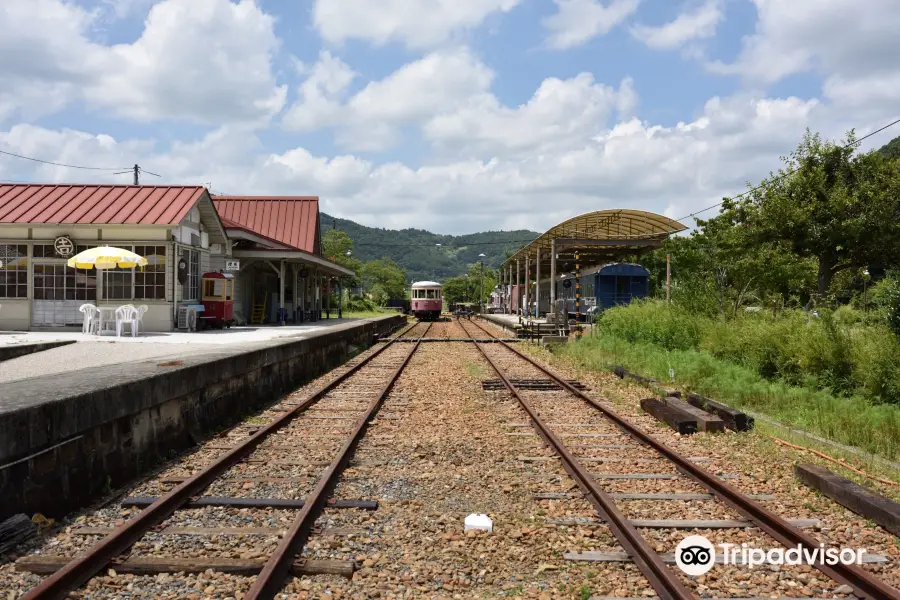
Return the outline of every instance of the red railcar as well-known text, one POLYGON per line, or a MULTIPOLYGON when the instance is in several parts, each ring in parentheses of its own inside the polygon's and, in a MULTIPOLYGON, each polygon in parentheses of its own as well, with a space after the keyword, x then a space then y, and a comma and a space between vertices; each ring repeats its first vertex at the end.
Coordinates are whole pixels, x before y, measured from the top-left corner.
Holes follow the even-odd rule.
POLYGON ((431 321, 439 318, 443 309, 442 290, 441 284, 429 281, 415 282, 411 287, 411 311, 415 317, 421 320, 431 321))
POLYGON ((205 325, 219 328, 231 326, 234 322, 234 275, 230 273, 223 273, 211 272, 203 274, 201 283, 203 311, 200 316, 205 325))

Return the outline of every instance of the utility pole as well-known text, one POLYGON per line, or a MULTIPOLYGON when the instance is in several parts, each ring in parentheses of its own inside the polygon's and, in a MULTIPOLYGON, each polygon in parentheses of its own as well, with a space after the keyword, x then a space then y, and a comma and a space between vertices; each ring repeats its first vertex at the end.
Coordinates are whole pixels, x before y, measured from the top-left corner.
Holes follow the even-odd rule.
POLYGON ((483 286, 484 282, 484 260, 485 254, 479 254, 480 262, 480 285, 479 308, 479 312, 483 314, 484 312, 484 298, 483 294, 484 288, 483 286))
POLYGON ((138 186, 139 184, 139 174, 140 170, 139 165, 135 164, 133 168, 133 185, 138 186))

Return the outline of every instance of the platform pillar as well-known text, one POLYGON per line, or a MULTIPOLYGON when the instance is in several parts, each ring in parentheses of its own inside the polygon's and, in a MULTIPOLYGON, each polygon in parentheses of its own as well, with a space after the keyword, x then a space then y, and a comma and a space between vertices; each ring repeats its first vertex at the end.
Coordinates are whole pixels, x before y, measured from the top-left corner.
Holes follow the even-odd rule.
POLYGON ((541 268, 541 255, 539 246, 536 250, 536 264, 535 287, 535 317, 540 319, 540 290, 541 268))
POLYGON ((520 276, 521 270, 520 259, 516 259, 516 307, 515 314, 519 314, 519 308, 521 304, 521 297, 520 276))
POLYGON ((525 282, 524 297, 525 305, 524 316, 530 316, 531 310, 531 278, 530 263, 531 257, 526 254, 525 265, 525 282))
MULTIPOLYGON (((550 306, 549 308, 550 312, 556 315, 556 260, 555 239, 551 239, 550 260, 550 306)), ((558 319, 558 315, 553 318, 558 319)))
POLYGON ((581 337, 580 321, 581 315, 581 282, 580 280, 581 276, 580 257, 577 251, 575 253, 575 275, 576 279, 575 284, 575 296, 576 318, 575 334, 576 339, 581 337))

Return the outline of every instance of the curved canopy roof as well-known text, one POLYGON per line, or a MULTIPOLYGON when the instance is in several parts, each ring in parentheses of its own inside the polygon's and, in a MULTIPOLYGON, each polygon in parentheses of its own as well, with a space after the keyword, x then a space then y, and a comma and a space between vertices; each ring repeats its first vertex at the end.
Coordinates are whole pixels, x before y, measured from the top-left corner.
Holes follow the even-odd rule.
POLYGON ((665 238, 672 234, 687 230, 686 226, 670 218, 646 211, 627 209, 610 209, 586 213, 569 219, 551 228, 529 244, 512 255, 503 265, 515 264, 516 259, 523 261, 528 256, 534 261, 538 248, 541 252, 541 263, 549 262, 551 243, 555 241, 556 251, 562 262, 567 262, 562 255, 573 255, 576 250, 583 256, 582 266, 604 259, 614 259, 623 255, 638 253, 658 247, 665 238))

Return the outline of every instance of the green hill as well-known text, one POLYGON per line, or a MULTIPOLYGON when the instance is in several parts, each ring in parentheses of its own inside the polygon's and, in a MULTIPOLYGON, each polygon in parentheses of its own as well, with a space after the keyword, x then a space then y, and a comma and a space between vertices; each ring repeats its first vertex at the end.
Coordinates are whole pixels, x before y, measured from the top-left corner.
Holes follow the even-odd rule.
POLYGON ((529 241, 537 237, 539 233, 526 230, 508 231, 490 231, 457 236, 436 234, 422 229, 391 230, 364 226, 349 220, 336 218, 321 212, 321 225, 323 232, 334 227, 347 233, 353 241, 355 257, 364 261, 388 257, 407 270, 407 278, 416 281, 428 279, 440 280, 465 273, 469 265, 478 262, 480 253, 485 254, 484 262, 486 267, 497 268, 508 254, 523 246, 529 241))
POLYGON ((900 158, 900 136, 892 140, 878 150, 880 153, 889 158, 900 158))

